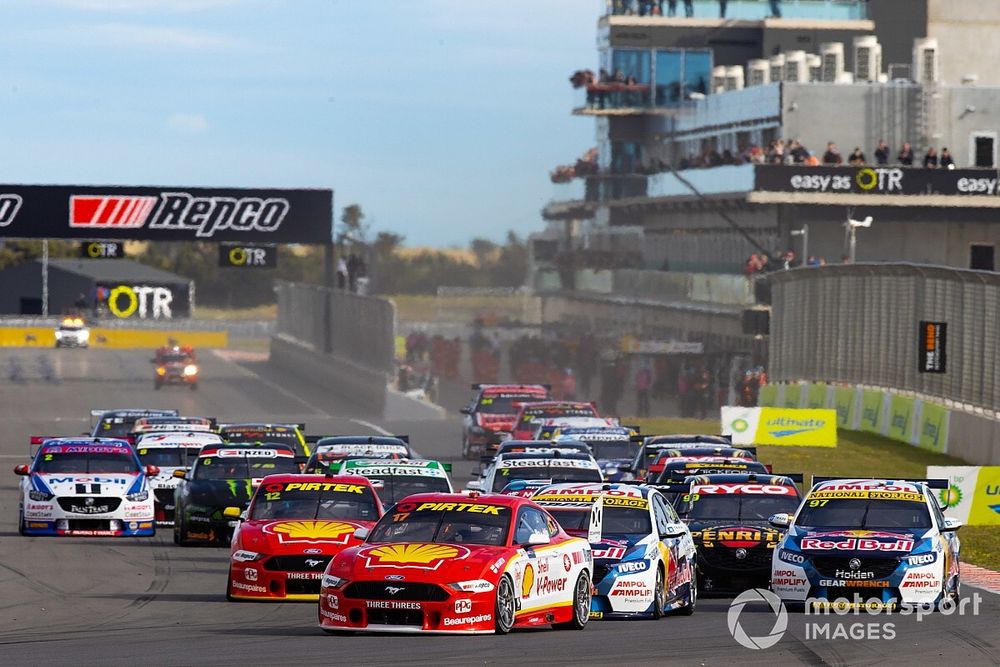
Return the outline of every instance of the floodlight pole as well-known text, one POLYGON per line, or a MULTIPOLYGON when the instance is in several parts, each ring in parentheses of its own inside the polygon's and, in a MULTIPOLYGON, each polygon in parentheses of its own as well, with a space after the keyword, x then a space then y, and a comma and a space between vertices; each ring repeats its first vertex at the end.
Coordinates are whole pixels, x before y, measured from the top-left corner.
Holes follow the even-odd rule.
POLYGON ((49 313, 49 287, 48 283, 49 263, 49 252, 48 239, 43 239, 42 246, 42 313, 43 317, 47 317, 49 313))

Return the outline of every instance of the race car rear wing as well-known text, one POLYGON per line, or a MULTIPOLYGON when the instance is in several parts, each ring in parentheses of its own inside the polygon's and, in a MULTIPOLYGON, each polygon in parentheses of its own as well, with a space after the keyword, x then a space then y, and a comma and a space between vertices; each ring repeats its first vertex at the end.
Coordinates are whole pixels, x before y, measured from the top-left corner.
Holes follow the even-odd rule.
MULTIPOLYGON (((525 383, 521 384, 511 384, 510 387, 542 387, 547 391, 551 391, 551 384, 543 383, 525 383)), ((471 385, 471 390, 476 391, 488 386, 497 386, 497 383, 475 383, 471 385)))
MULTIPOLYGON (((123 409, 117 408, 115 409, 94 409, 90 410, 90 425, 91 431, 95 427, 100 417, 109 412, 143 412, 143 409, 123 409)), ((157 409, 148 411, 152 413, 144 416, 180 416, 179 410, 173 409, 157 409)))
POLYGON ((346 434, 329 434, 327 435, 306 435, 304 436, 306 443, 312 445, 316 444, 322 439, 338 437, 355 437, 361 439, 366 438, 389 437, 397 439, 408 445, 410 444, 410 435, 368 435, 346 434))
POLYGON ((819 476, 813 475, 811 482, 813 488, 816 484, 840 480, 848 481, 853 480, 866 480, 892 482, 903 482, 913 484, 925 484, 928 488, 935 489, 945 489, 949 488, 949 480, 940 478, 902 478, 886 477, 882 478, 874 477, 859 477, 819 476))

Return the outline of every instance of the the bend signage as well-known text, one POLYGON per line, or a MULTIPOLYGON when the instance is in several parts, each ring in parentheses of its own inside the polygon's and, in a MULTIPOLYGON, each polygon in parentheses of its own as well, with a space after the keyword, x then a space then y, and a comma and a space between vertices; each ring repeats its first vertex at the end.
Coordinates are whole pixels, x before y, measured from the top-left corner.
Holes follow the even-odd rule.
POLYGON ((14 238, 95 238, 153 240, 199 240, 247 243, 329 243, 332 212, 332 191, 296 189, 246 189, 59 186, 0 186, 0 234, 14 238))

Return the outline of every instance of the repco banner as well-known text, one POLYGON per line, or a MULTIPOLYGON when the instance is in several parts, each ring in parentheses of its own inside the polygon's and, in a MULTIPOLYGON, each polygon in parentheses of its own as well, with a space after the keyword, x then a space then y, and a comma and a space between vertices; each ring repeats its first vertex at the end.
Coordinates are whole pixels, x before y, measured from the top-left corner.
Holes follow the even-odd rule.
POLYGON ((261 189, 95 186, 29 186, 0 184, 0 235, 9 238, 87 238, 179 241, 194 240, 248 243, 327 243, 331 241, 332 191, 320 189, 261 189))
POLYGON ((1000 184, 995 170, 983 169, 957 169, 953 170, 909 168, 887 166, 836 167, 768 165, 755 166, 755 191, 849 194, 899 195, 997 196, 1000 192, 1000 184))

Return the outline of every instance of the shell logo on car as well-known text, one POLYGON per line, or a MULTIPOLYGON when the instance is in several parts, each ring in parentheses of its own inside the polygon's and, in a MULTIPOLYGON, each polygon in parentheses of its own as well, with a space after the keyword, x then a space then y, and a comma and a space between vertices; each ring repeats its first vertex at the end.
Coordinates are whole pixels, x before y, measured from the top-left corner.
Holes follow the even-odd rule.
POLYGON ((346 543, 357 527, 347 523, 328 521, 306 521, 290 521, 266 526, 265 531, 270 532, 278 536, 280 542, 284 543, 321 541, 325 542, 346 543))
POLYGON ((524 575, 522 581, 522 598, 528 598, 530 596, 534 582, 534 570, 531 564, 527 564, 525 568, 524 575))
POLYGON ((461 547, 439 544, 393 544, 373 548, 367 555, 368 567, 415 567, 423 569, 436 569, 444 560, 460 559, 468 556, 469 550, 461 547))

